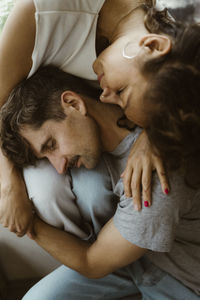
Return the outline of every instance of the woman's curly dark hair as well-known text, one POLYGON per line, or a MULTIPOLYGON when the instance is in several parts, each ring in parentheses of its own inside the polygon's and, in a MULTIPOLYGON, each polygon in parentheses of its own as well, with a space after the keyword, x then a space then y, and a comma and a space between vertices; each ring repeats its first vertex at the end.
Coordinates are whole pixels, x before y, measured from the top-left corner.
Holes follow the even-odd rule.
MULTIPOLYGON (((167 56, 147 62, 144 68, 144 74, 151 74, 151 78, 144 97, 144 105, 151 105, 152 109, 149 118, 149 122, 146 130, 150 141, 159 152, 163 160, 173 169, 178 168, 182 166, 186 171, 193 169, 199 178, 200 166, 200 27, 197 23, 186 27, 180 24, 173 42, 173 46, 171 51, 167 56)), ((200 183, 199 179, 196 183, 200 183)))

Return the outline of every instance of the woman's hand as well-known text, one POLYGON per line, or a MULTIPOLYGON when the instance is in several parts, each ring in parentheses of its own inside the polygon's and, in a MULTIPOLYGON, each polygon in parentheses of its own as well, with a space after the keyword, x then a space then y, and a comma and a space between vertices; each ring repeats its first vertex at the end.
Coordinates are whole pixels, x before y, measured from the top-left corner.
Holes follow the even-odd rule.
POLYGON ((29 199, 26 190, 24 182, 21 175, 1 152, 0 153, 0 162, 1 186, 0 209, 0 224, 8 228, 12 232, 16 233, 16 235, 20 237, 24 235, 30 227, 32 223, 33 217, 33 207, 32 203, 29 199))
POLYGON ((142 186, 142 197, 144 202, 144 206, 147 207, 151 205, 151 185, 152 171, 156 170, 158 174, 162 188, 163 192, 168 195, 169 191, 169 187, 168 182, 162 160, 154 154, 145 131, 143 131, 132 148, 128 160, 125 170, 121 176, 123 177, 124 187, 126 197, 133 197, 134 206, 135 210, 140 210, 142 206, 141 195, 141 184, 142 186))
POLYGON ((3 226, 8 228, 11 232, 16 233, 17 236, 21 237, 26 233, 32 222, 33 213, 32 212, 32 203, 28 198, 24 187, 22 182, 20 185, 13 185, 12 183, 17 181, 13 179, 8 186, 8 184, 1 189, 0 210, 0 222, 3 226))

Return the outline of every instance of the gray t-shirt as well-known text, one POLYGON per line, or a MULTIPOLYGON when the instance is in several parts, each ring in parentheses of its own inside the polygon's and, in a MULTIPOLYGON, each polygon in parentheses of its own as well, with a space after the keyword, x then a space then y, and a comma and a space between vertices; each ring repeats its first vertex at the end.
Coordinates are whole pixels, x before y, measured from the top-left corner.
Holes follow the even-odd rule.
POLYGON ((144 207, 140 212, 134 210, 132 198, 126 198, 123 189, 123 183, 120 176, 125 167, 128 155, 132 145, 140 133, 140 129, 136 127, 136 130, 128 135, 118 146, 114 152, 103 155, 112 179, 113 191, 121 198, 114 216, 114 224, 123 237, 132 243, 142 248, 149 249, 147 256, 153 263, 182 282, 200 295, 200 189, 196 190, 188 187, 185 183, 182 174, 177 172, 170 174, 170 193, 168 196, 163 194, 159 180, 156 173, 153 178, 152 191, 152 206, 148 208, 144 207))

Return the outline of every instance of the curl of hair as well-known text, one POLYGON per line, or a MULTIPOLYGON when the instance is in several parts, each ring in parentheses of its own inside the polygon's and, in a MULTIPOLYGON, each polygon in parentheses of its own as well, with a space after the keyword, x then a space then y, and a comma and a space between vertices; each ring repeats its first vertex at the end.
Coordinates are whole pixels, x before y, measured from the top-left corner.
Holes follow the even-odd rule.
POLYGON ((183 167, 186 173, 193 174, 191 181, 186 178, 186 180, 194 185, 199 185, 199 180, 195 181, 194 174, 198 174, 197 178, 199 178, 200 166, 200 74, 200 26, 196 24, 185 27, 183 25, 176 38, 171 52, 163 58, 155 59, 147 63, 144 68, 145 74, 151 74, 151 78, 144 97, 145 105, 151 107, 149 122, 146 129, 151 142, 159 152, 163 160, 173 169, 183 167))
POLYGON ((143 6, 144 11, 145 9, 146 15, 144 21, 144 23, 147 29, 150 33, 162 34, 163 33, 169 35, 174 38, 177 36, 177 32, 179 29, 180 24, 176 22, 175 21, 171 16, 166 8, 162 11, 158 11, 155 7, 146 5, 147 6, 143 6))

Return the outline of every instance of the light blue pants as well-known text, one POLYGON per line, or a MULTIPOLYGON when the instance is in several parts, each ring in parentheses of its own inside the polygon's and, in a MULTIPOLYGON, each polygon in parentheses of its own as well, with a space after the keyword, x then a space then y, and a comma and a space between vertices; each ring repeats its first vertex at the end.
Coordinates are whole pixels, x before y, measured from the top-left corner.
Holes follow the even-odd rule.
POLYGON ((37 283, 24 297, 23 300, 73 300, 91 300, 95 299, 102 300, 123 299, 128 296, 132 296, 134 300, 134 295, 141 293, 141 299, 146 300, 198 300, 200 298, 174 278, 154 266, 149 269, 143 270, 143 265, 141 261, 138 261, 131 266, 122 269, 115 273, 113 273, 100 279, 89 279, 70 269, 64 266, 60 267, 37 283), (138 273, 135 273, 136 269, 138 273))
POLYGON ((47 160, 38 161, 37 167, 29 167, 24 170, 24 177, 29 196, 33 201, 36 211, 40 218, 47 223, 58 228, 65 230, 83 239, 88 239, 91 234, 84 225, 88 223, 93 230, 95 237, 102 227, 114 214, 117 204, 118 198, 113 194, 110 176, 105 165, 103 160, 98 164, 96 168, 90 171, 84 168, 74 169, 71 171, 73 180, 71 181, 70 175, 61 175, 57 173, 55 169, 51 166, 47 160))
MULTIPOLYGON (((101 228, 113 215, 115 211, 117 200, 113 193, 110 178, 106 168, 102 160, 95 170, 88 171, 84 168, 72 170, 72 182, 73 190, 77 197, 76 203, 69 184, 70 179, 60 175, 46 162, 41 162, 37 169, 28 168, 24 173, 29 193, 34 199, 38 212, 43 219, 53 225, 67 230, 70 226, 72 232, 78 236, 83 237, 82 228, 78 229, 82 222, 82 216, 94 229, 96 235, 101 228)), ((24 296, 23 300, 85 300, 100 299, 104 300, 121 299, 127 296, 141 293, 144 300, 195 300, 200 298, 174 278, 151 264, 146 257, 131 265, 101 279, 89 279, 70 269, 64 266, 58 268, 40 281, 24 296)))

